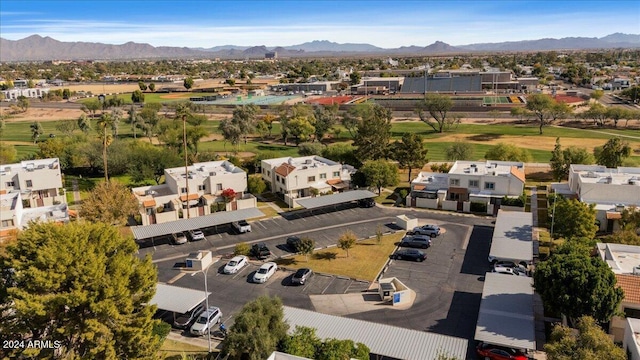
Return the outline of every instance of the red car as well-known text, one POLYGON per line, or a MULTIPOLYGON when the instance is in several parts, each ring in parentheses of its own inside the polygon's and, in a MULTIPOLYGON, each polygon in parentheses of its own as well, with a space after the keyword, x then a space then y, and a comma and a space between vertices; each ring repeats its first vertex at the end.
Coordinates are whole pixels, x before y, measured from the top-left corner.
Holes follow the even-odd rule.
POLYGON ((520 351, 513 349, 484 343, 480 343, 476 348, 478 357, 484 360, 528 360, 526 355, 520 351))

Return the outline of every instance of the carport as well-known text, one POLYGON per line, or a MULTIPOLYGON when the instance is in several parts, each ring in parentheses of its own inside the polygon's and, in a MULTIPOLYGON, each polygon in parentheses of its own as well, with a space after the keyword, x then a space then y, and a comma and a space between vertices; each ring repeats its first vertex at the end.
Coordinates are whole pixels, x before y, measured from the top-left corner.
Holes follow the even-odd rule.
POLYGON ((336 206, 340 204, 356 201, 369 198, 375 198, 377 195, 367 190, 352 190, 330 195, 318 196, 310 198, 297 200, 296 201, 299 205, 309 210, 332 206, 336 206))
POLYGON ((519 349, 536 350, 535 336, 535 321, 533 303, 533 279, 529 277, 515 276, 493 273, 486 273, 482 297, 475 334, 475 340, 496 345, 519 349))
MULTIPOLYGON (((204 291, 196 290, 158 283, 156 289, 156 293, 149 303, 152 305, 157 305, 158 309, 160 309, 173 312, 175 321, 175 314, 183 314, 191 310, 206 299, 204 291)), ((207 297, 212 293, 207 291, 206 295, 207 297)))
POLYGON ((533 220, 532 213, 499 210, 495 225, 489 256, 489 261, 498 260, 504 260, 513 261, 517 263, 524 262, 527 264, 531 264, 533 260, 533 220))
POLYGON ((233 211, 218 212, 213 214, 163 223, 144 226, 136 226, 131 228, 135 239, 139 240, 165 236, 174 233, 192 230, 207 228, 230 223, 237 221, 265 216, 262 212, 256 208, 249 208, 233 211))
POLYGON ((284 319, 290 325, 289 329, 290 333, 298 326, 315 327, 317 336, 322 339, 328 339, 333 338, 341 340, 349 340, 362 343, 369 347, 371 353, 385 358, 415 360, 435 360, 442 354, 453 358, 462 359, 466 358, 468 340, 466 339, 423 331, 414 330, 339 316, 329 315, 302 309, 284 306, 284 319))

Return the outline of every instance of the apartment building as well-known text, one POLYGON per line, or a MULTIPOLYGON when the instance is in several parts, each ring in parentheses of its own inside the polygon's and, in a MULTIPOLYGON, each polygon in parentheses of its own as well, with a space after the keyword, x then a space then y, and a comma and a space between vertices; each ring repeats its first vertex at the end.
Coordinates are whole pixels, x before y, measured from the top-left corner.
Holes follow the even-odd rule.
POLYGON ((269 184, 272 192, 282 195, 286 203, 291 207, 297 207, 296 200, 326 193, 340 192, 350 187, 351 176, 356 170, 353 166, 341 164, 319 156, 296 157, 298 158, 287 157, 262 160, 261 165, 263 180, 269 184))
POLYGON ((486 212, 490 214, 496 214, 502 200, 505 196, 514 198, 518 197, 523 193, 525 181, 524 164, 520 162, 488 161, 484 162, 470 161, 456 161, 447 174, 427 172, 420 172, 411 184, 411 192, 407 199, 407 205, 416 207, 437 208, 448 210, 468 212, 478 210, 472 209, 472 203, 485 204, 480 207, 486 207, 486 212))
POLYGON ((24 228, 30 220, 53 221, 59 221, 64 222, 68 221, 68 210, 66 202, 66 196, 63 186, 59 158, 44 159, 23 161, 21 163, 0 165, 0 217, 1 221, 0 230, 0 236, 6 235, 11 230, 24 228))
POLYGON ((247 172, 225 160, 199 163, 195 163, 190 166, 165 169, 165 184, 154 186, 145 186, 131 189, 139 202, 142 225, 146 225, 177 220, 183 218, 207 215, 217 211, 229 211, 253 207, 257 204, 255 197, 247 193, 247 172))

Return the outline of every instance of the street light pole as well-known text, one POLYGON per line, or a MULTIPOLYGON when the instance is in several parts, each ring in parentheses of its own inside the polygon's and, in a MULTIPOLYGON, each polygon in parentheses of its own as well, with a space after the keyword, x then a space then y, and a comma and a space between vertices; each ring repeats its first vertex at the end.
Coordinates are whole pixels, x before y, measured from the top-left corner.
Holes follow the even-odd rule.
MULTIPOLYGON (((208 265, 207 268, 203 270, 204 277, 205 293, 205 301, 206 309, 205 313, 208 317, 209 306, 208 297, 209 296, 208 291, 207 283, 208 283, 207 279, 207 275, 209 267, 208 265)), ((208 348, 208 352, 211 353, 212 350, 211 345, 211 324, 207 324, 209 325, 207 331, 208 348)))
POLYGON ((186 115, 182 114, 183 126, 183 145, 185 160, 185 171, 186 193, 186 218, 189 219, 190 215, 189 182, 188 181, 189 179, 188 162, 186 130, 186 115))

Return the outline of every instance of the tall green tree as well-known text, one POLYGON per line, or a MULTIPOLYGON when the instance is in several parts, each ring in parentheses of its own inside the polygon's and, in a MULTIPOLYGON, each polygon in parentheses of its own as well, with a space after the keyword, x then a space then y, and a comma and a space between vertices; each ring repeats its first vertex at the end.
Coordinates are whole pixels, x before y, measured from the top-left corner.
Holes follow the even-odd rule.
POLYGON ((546 94, 532 94, 527 97, 527 101, 526 108, 531 111, 532 111, 539 125, 539 133, 543 134, 543 127, 552 123, 557 120, 562 119, 569 115, 571 111, 570 107, 565 103, 560 103, 546 94))
POLYGON ((240 128, 237 123, 235 123, 230 119, 224 119, 219 123, 218 130, 221 132, 225 142, 230 142, 234 148, 234 151, 237 151, 238 146, 241 140, 242 132, 240 128))
POLYGON ((84 111, 90 113, 95 119, 97 110, 101 109, 102 108, 102 104, 100 102, 98 98, 90 98, 83 102, 83 106, 82 108, 84 111))
POLYGON ((296 327, 292 335, 288 336, 283 342, 281 350, 286 353, 292 355, 311 359, 315 358, 317 349, 319 348, 322 342, 316 335, 316 329, 314 328, 299 326, 296 327))
POLYGON ((607 108, 600 103, 596 102, 590 104, 589 109, 583 112, 579 115, 582 119, 593 120, 594 125, 600 126, 604 126, 605 122, 607 118, 607 108))
POLYGON ((360 83, 361 79, 361 75, 356 70, 349 75, 350 77, 350 81, 351 85, 356 85, 360 83))
POLYGON ((618 307, 624 296, 622 289, 616 286, 616 277, 608 265, 598 257, 591 257, 588 251, 569 245, 564 245, 560 250, 553 254, 549 259, 539 263, 534 274, 534 285, 536 292, 540 294, 544 304, 548 310, 566 315, 572 324, 582 316, 591 316, 602 325, 607 322, 618 312, 618 307))
POLYGON ((149 91, 154 92, 155 92, 155 87, 157 86, 153 83, 150 83, 148 86, 149 91))
POLYGON ((307 117, 300 116, 296 116, 288 120, 287 124, 288 130, 290 135, 294 137, 295 146, 299 146, 300 143, 309 139, 310 136, 314 133, 315 129, 314 127, 307 117))
POLYGON ((366 162, 365 162, 359 171, 364 175, 366 185, 376 187, 378 190, 378 195, 380 195, 382 187, 398 185, 398 170, 395 165, 384 160, 371 160, 366 162))
POLYGON ((593 204, 587 204, 575 199, 566 199, 563 197, 559 196, 555 198, 552 209, 553 223, 552 234, 553 238, 584 238, 593 239, 598 229, 596 222, 596 211, 593 204))
POLYGON ((400 167, 408 169, 408 181, 411 181, 411 177, 412 169, 416 168, 421 169, 428 161, 426 157, 428 150, 424 148, 421 135, 413 133, 404 133, 400 142, 397 141, 392 144, 391 149, 391 153, 394 160, 398 161, 400 167))
POLYGON ((619 138, 611 138, 601 147, 594 148, 594 154, 598 165, 606 166, 608 168, 616 168, 622 165, 624 160, 631 155, 631 148, 628 142, 624 141, 619 138))
POLYGON ((106 182, 109 180, 108 175, 108 164, 107 149, 113 141, 113 136, 109 130, 113 128, 115 123, 115 119, 113 118, 112 114, 107 113, 103 113, 97 122, 97 127, 98 135, 102 143, 103 149, 103 168, 106 182))
POLYGON ((255 195, 259 195, 265 192, 267 186, 264 180, 259 176, 250 176, 248 179, 248 188, 249 192, 255 195))
POLYGON ((446 159, 450 161, 467 160, 471 160, 473 156, 473 146, 469 143, 461 141, 457 141, 450 145, 445 149, 445 153, 446 159))
POLYGON ((355 246, 357 239, 355 233, 350 230, 348 230, 342 234, 339 238, 338 240, 337 247, 343 250, 345 250, 347 258, 348 256, 349 258, 349 250, 355 246))
POLYGON ((358 126, 356 135, 353 144, 356 148, 355 154, 360 161, 383 159, 387 157, 388 153, 389 143, 391 136, 391 123, 392 115, 391 110, 383 107, 377 104, 370 104, 368 103, 364 106, 358 108, 360 112, 361 121, 358 126))
POLYGON ((582 164, 587 165, 596 163, 593 155, 588 152, 585 148, 579 148, 575 146, 571 146, 563 150, 559 138, 557 138, 550 162, 551 167, 554 178, 557 182, 568 178, 571 164, 582 164))
POLYGON ((300 239, 301 240, 297 243, 297 247, 295 250, 300 253, 305 255, 306 261, 310 260, 309 259, 309 256, 313 254, 315 247, 315 241, 312 239, 308 237, 304 237, 300 239))
POLYGON ((261 296, 256 299, 245 304, 235 318, 234 324, 229 331, 228 335, 222 343, 222 352, 231 360, 262 360, 267 358, 287 336, 287 331, 289 326, 284 320, 282 301, 276 297, 261 296))
POLYGON ((13 163, 16 161, 17 157, 17 152, 14 146, 10 144, 4 142, 0 142, 0 165, 9 164, 13 163))
POLYGON ((180 157, 176 151, 164 149, 145 142, 135 141, 128 144, 127 173, 131 178, 132 181, 139 183, 152 179, 159 185, 164 173, 164 169, 178 167, 184 164, 184 159, 180 157))
POLYGON ((138 202, 131 190, 120 183, 116 181, 105 181, 98 184, 83 201, 81 211, 82 217, 91 222, 100 222, 112 225, 125 225, 129 216, 132 216, 138 213, 138 202))
POLYGON ((30 125, 31 137, 32 140, 35 145, 37 141, 44 132, 44 131, 40 122, 36 121, 35 121, 30 125))
POLYGON ((314 116, 315 122, 313 123, 314 129, 314 140, 322 141, 324 137, 332 128, 336 124, 338 120, 338 111, 339 107, 337 103, 333 105, 320 106, 315 107, 314 112, 314 116))
POLYGON ((252 133, 255 129, 257 124, 257 116, 260 109, 254 104, 250 104, 237 107, 234 109, 232 117, 231 122, 237 125, 240 130, 241 134, 244 139, 244 143, 246 144, 248 135, 252 133))
POLYGON ((357 168, 360 167, 360 161, 356 158, 355 154, 355 150, 350 144, 344 143, 338 143, 326 147, 322 149, 321 155, 326 158, 344 164, 348 164, 353 166, 357 168))
POLYGON ((370 358, 369 349, 367 346, 361 343, 355 343, 351 340, 326 339, 320 346, 316 354, 315 360, 353 359, 366 360, 370 358))
POLYGON ((147 86, 143 81, 139 81, 138 84, 139 88, 141 91, 145 91, 147 90, 147 86))
POLYGON ((608 107, 605 113, 605 116, 610 119, 614 122, 614 127, 617 127, 619 121, 621 120, 630 118, 631 114, 630 111, 629 111, 624 108, 617 106, 610 106, 612 107, 608 107))
POLYGON ((145 97, 144 93, 140 90, 134 90, 131 95, 131 99, 133 103, 143 103, 145 98, 145 97))
POLYGON ((489 160, 506 161, 527 162, 531 161, 532 157, 529 151, 525 149, 517 147, 516 145, 504 143, 498 143, 485 153, 485 159, 489 160))
POLYGON ((453 106, 453 102, 449 96, 440 94, 431 94, 433 93, 425 95, 424 99, 418 102, 415 112, 419 116, 420 120, 437 132, 441 133, 448 129, 456 123, 456 117, 448 116, 450 111, 453 106))
POLYGON ((17 100, 18 100, 17 105, 22 111, 22 112, 26 112, 30 106, 30 102, 28 98, 24 96, 19 96, 17 100))
POLYGON ((600 359, 617 360, 626 360, 627 357, 623 349, 615 344, 606 332, 596 323, 592 317, 586 316, 577 320, 576 325, 577 334, 573 329, 566 326, 560 325, 554 326, 549 341, 543 346, 548 360, 560 360, 589 359, 596 360, 600 359))
POLYGON ((52 223, 36 222, 19 233, 17 242, 8 246, 0 259, 0 273, 9 274, 0 285, 0 334, 11 334, 13 340, 49 341, 61 347, 57 350, 52 347, 4 349, 4 355, 10 358, 28 357, 46 359, 60 358, 75 359, 150 359, 155 357, 162 341, 154 334, 153 329, 161 324, 159 320, 152 319, 157 307, 148 305, 155 293, 156 281, 156 271, 149 256, 142 260, 136 256, 138 248, 131 238, 122 237, 116 227, 99 223, 75 222, 62 226, 52 223))
POLYGON ((186 77, 183 82, 183 86, 188 90, 189 90, 193 87, 194 81, 192 77, 186 77))

